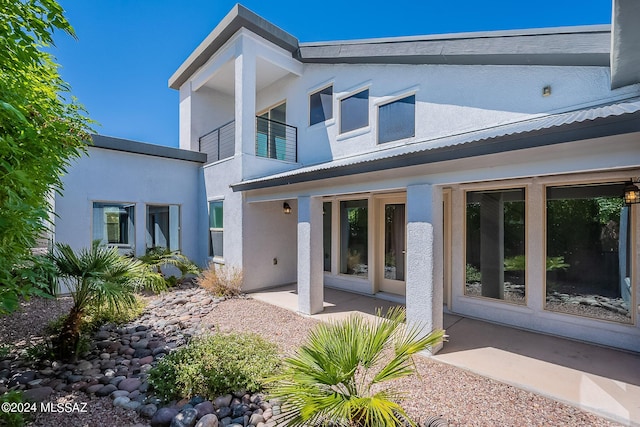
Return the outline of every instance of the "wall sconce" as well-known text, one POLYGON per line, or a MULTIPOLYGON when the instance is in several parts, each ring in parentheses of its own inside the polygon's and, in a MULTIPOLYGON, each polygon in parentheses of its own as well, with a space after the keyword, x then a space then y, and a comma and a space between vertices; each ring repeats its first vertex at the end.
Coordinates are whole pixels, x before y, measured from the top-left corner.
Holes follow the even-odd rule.
POLYGON ((624 200, 627 205, 636 204, 640 203, 640 189, 633 183, 633 179, 632 181, 627 182, 624 188, 624 200))
POLYGON ((291 214, 292 209, 291 209, 290 205, 286 202, 284 202, 283 205, 283 210, 284 214, 291 214))
POLYGON ((551 87, 552 86, 548 85, 544 87, 543 86, 542 95, 544 97, 546 97, 551 95, 551 87))

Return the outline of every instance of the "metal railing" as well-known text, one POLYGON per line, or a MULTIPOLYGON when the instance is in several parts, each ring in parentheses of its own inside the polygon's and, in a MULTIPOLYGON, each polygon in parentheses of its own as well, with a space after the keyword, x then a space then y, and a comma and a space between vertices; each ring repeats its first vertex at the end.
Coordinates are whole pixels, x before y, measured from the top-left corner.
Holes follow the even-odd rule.
POLYGON ((234 155, 235 149, 235 121, 231 121, 216 129, 204 135, 199 138, 199 151, 207 154, 207 164, 231 157, 234 155))
POLYGON ((256 117, 256 135, 255 152, 256 156, 292 162, 297 162, 297 128, 287 124, 261 117, 256 117))

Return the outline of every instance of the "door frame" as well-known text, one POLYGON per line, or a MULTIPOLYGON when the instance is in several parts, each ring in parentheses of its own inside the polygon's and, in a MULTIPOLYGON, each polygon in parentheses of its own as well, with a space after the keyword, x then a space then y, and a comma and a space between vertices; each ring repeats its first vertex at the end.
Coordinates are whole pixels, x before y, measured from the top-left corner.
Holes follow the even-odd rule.
POLYGON ((385 279, 384 273, 385 261, 384 263, 385 251, 385 218, 384 209, 387 204, 405 204, 405 222, 404 226, 405 238, 405 247, 404 251, 406 254, 407 224, 406 199, 406 193, 389 194, 381 195, 375 197, 375 252, 375 271, 373 283, 374 287, 374 293, 381 292, 391 293, 404 296, 406 293, 406 259, 405 262, 405 281, 385 279))

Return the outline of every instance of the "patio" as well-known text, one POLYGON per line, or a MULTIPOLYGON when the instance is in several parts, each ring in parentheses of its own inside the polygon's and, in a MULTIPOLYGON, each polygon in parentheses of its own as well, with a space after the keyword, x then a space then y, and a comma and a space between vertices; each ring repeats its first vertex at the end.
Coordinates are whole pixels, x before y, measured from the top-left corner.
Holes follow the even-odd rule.
MULTIPOLYGON (((535 333, 445 313, 444 326, 449 337, 443 348, 433 359, 584 409, 625 425, 640 426, 640 355, 542 334, 535 333)), ((398 303, 324 287, 324 312, 309 317, 325 321, 342 318, 356 312, 373 317, 380 306, 383 310, 398 303)), ((297 312, 297 297, 295 284, 250 294, 253 298, 297 312)))

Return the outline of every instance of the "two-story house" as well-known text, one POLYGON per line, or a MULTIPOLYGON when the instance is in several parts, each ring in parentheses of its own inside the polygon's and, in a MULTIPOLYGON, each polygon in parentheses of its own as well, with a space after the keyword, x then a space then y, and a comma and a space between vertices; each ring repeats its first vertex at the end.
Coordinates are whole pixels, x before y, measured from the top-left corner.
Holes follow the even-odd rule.
POLYGON ((640 27, 640 14, 631 2, 614 1, 613 25, 311 43, 304 43, 238 4, 194 51, 169 80, 169 86, 180 93, 180 149, 208 154, 192 185, 199 193, 198 214, 180 221, 198 223, 196 241, 188 243, 201 260, 241 267, 247 292, 296 282, 301 314, 321 312, 324 286, 406 302, 408 321, 441 328, 444 311, 640 352, 640 294, 637 269, 640 261, 640 208, 625 197, 639 196, 633 185, 640 176, 640 27))

